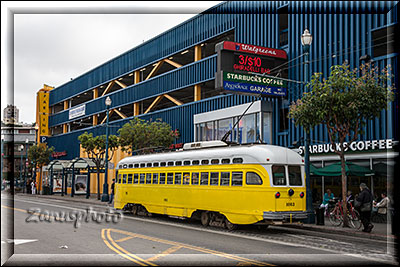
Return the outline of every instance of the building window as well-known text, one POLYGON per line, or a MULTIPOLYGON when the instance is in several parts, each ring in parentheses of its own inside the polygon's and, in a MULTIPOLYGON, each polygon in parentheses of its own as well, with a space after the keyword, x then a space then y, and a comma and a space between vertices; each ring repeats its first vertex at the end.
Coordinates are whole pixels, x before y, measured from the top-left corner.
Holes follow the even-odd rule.
POLYGON ((398 28, 397 24, 391 26, 382 28, 374 31, 372 31, 372 40, 373 50, 372 48, 374 58, 377 57, 384 56, 389 54, 394 53, 395 34, 396 28, 398 28))
POLYGON ((281 7, 278 11, 279 15, 278 19, 279 19, 278 25, 279 23, 279 46, 281 47, 287 45, 288 45, 288 7, 286 6, 282 8, 281 7))

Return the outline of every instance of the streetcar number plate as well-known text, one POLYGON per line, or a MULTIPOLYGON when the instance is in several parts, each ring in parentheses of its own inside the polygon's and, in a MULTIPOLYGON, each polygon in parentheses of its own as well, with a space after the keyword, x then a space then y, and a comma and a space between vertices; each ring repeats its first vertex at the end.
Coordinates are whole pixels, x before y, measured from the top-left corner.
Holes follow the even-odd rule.
POLYGON ((293 202, 287 202, 286 205, 287 207, 291 206, 291 207, 295 206, 295 203, 293 202))

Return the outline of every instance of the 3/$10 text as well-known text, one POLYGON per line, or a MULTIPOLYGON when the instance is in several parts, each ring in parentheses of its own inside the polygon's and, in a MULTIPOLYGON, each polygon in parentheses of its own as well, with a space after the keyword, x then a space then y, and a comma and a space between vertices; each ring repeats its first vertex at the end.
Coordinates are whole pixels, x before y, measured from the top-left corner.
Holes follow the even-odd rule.
POLYGON ((27 210, 27 213, 30 214, 25 221, 29 223, 32 222, 64 222, 73 223, 73 226, 76 228, 80 227, 81 223, 84 222, 89 223, 87 222, 93 221, 97 223, 110 222, 117 223, 123 220, 123 214, 121 211, 117 211, 110 209, 106 212, 102 212, 94 211, 91 206, 85 210, 75 210, 70 212, 60 211, 51 211, 43 210, 43 211, 39 208, 31 208, 27 210))

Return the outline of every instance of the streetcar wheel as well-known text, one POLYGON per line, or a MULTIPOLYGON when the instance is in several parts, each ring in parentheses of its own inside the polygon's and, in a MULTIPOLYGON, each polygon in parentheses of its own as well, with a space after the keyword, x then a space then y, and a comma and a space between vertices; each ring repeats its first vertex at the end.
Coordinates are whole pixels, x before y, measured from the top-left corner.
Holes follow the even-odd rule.
POLYGON ((208 212, 202 212, 201 215, 201 224, 204 226, 208 226, 210 222, 210 217, 208 212))
POLYGON ((235 224, 231 223, 228 219, 225 219, 225 227, 229 230, 233 230, 237 229, 237 224, 235 224))

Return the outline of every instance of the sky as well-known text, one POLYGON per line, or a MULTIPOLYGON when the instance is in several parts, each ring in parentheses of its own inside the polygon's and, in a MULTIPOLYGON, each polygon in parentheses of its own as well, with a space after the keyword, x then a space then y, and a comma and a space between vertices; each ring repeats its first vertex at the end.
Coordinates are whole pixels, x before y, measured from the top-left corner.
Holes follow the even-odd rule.
POLYGON ((117 56, 191 18, 201 12, 222 2, 220 1, 111 1, 53 1, 49 2, 37 1, 1 1, 1 8, 1 116, 3 120, 3 111, 7 104, 14 104, 19 110, 19 122, 30 123, 35 122, 36 102, 36 92, 46 84, 50 86, 57 87, 71 80, 117 56), (14 73, 9 72, 13 66, 14 73))

